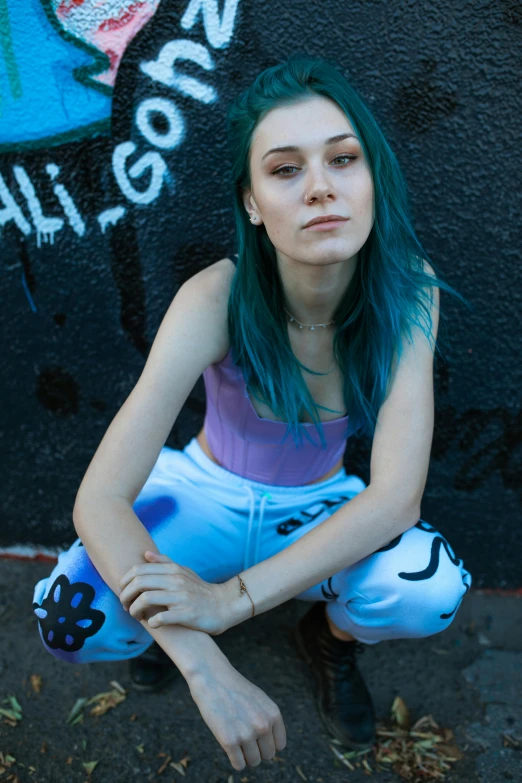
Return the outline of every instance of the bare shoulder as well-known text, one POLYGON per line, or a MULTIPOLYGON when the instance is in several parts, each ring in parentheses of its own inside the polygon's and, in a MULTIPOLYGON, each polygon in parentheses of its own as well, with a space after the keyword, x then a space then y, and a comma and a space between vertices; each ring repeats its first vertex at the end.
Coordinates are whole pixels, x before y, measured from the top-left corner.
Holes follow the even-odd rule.
POLYGON ((194 305, 201 308, 204 319, 208 325, 212 325, 212 339, 207 334, 207 345, 212 346, 212 356, 209 363, 213 363, 221 361, 229 351, 230 343, 228 329, 228 304, 232 282, 236 267, 230 258, 222 258, 199 271, 184 283, 177 296, 181 294, 185 300, 194 300, 194 305))
POLYGON ((230 258, 226 257, 211 264, 199 272, 194 277, 200 275, 203 279, 213 281, 209 284, 215 286, 219 289, 221 287, 228 303, 228 298, 232 281, 236 270, 236 266, 230 258))
POLYGON ((437 284, 438 279, 434 270, 432 266, 428 263, 426 259, 423 259, 424 271, 427 275, 431 277, 435 281, 435 285, 432 285, 430 291, 433 306, 438 309, 440 305, 440 295, 439 288, 437 284))
POLYGON ((428 263, 426 259, 423 259, 423 272, 434 279, 434 285, 430 285, 429 292, 431 303, 430 318, 431 316, 431 333, 433 341, 436 341, 439 323, 440 303, 440 290, 437 284, 438 279, 432 266, 428 263))

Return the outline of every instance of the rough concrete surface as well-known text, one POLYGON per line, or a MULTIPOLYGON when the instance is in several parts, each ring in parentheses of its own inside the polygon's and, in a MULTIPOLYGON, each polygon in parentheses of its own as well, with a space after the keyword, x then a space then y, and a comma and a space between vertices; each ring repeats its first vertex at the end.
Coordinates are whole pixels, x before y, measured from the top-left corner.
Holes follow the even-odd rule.
MULTIPOLYGON (((126 783, 131 780, 171 783, 284 783, 350 781, 357 783, 370 777, 361 767, 351 772, 335 759, 315 705, 313 678, 291 642, 290 631, 309 605, 293 600, 231 629, 219 638, 219 645, 231 662, 245 676, 265 691, 280 706, 287 732, 287 747, 273 760, 236 772, 202 719, 181 675, 159 693, 143 695, 131 689, 127 661, 71 666, 56 659, 42 648, 31 606, 33 585, 52 570, 49 563, 4 560, 0 562, 0 617, 2 629, 0 652, 0 706, 9 707, 3 700, 13 694, 21 705, 23 716, 16 726, 0 723, 0 751, 16 759, 0 778, 25 783, 65 783, 89 779, 83 763, 99 761, 90 778, 95 783, 126 783), (110 680, 116 680, 128 691, 125 701, 96 718, 85 711, 84 720, 72 727, 65 722, 76 700, 111 689, 110 680), (158 773, 168 755, 174 763, 189 756, 184 777, 170 765, 158 773), (39 694, 32 689, 30 677, 39 674, 43 681, 39 694)), ((455 733, 455 744, 465 753, 446 776, 447 783, 495 783, 499 781, 522 781, 521 746, 503 739, 504 732, 516 740, 522 738, 522 599, 470 590, 450 627, 443 633, 419 640, 397 640, 366 647, 358 662, 374 699, 378 721, 390 724, 390 708, 396 694, 405 701, 414 722, 426 714, 455 733)), ((376 783, 401 781, 395 773, 389 771, 372 774, 376 783)))

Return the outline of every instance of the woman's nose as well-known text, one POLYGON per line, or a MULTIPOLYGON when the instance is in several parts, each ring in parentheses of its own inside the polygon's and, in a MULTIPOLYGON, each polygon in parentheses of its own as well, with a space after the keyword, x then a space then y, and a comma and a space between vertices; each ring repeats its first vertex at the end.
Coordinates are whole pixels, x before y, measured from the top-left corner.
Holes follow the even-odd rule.
POLYGON ((309 201, 315 198, 323 199, 328 195, 333 195, 333 188, 323 170, 314 170, 307 179, 304 198, 309 201))

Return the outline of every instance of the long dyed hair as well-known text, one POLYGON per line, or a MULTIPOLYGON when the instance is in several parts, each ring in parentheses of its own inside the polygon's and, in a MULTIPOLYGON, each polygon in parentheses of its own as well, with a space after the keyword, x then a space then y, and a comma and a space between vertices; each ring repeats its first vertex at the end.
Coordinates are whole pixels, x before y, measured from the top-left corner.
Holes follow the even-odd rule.
POLYGON ((315 375, 324 375, 305 366, 295 357, 288 337, 283 286, 277 265, 276 251, 263 225, 256 227, 250 222, 243 200, 243 190, 251 187, 249 156, 252 137, 258 123, 273 109, 320 95, 335 101, 349 119, 358 137, 371 171, 374 186, 375 218, 370 234, 359 252, 355 273, 335 312, 334 354, 342 372, 344 404, 349 417, 345 435, 355 431, 373 438, 378 412, 390 389, 394 366, 401 358, 401 341, 404 336, 411 342, 411 325, 420 326, 434 350, 439 350, 431 332, 432 285, 456 295, 467 306, 467 301, 448 284, 442 281, 435 265, 421 246, 412 226, 406 184, 397 160, 371 112, 332 61, 297 53, 284 62, 262 71, 248 88, 229 105, 227 123, 237 243, 237 268, 231 287, 228 310, 228 322, 233 362, 242 369, 248 392, 269 405, 276 415, 288 423, 283 442, 291 431, 297 448, 301 445, 303 432, 311 442, 316 443, 299 421, 301 410, 305 408, 316 427, 323 449, 327 444, 317 408, 337 412, 316 404, 303 379, 300 369, 315 375), (436 280, 424 271, 423 258, 430 263, 436 275, 436 280))

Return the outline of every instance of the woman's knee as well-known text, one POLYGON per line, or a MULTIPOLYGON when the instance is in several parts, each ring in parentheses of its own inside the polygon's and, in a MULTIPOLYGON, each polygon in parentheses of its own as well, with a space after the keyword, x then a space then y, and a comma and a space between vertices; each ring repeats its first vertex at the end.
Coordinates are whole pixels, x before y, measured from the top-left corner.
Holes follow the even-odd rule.
POLYGON ((419 637, 431 635, 446 629, 453 621, 462 602, 471 584, 471 577, 468 572, 460 569, 448 578, 440 578, 433 581, 421 582, 408 586, 401 595, 399 601, 401 617, 406 625, 413 625, 417 628, 419 637))
POLYGON ((406 533, 411 535, 404 547, 401 559, 396 563, 403 568, 398 569, 397 576, 408 589, 404 590, 403 600, 417 613, 423 611, 430 616, 438 612, 441 620, 452 620, 461 601, 471 585, 472 578, 460 558, 456 557, 452 548, 445 537, 423 520, 419 520, 416 526, 406 533))
POLYGON ((106 660, 118 660, 134 657, 144 651, 153 640, 151 636, 140 623, 125 612, 118 598, 101 578, 78 540, 67 552, 61 554, 57 565, 48 578, 39 581, 35 587, 33 599, 33 611, 38 619, 39 634, 46 650, 56 657, 70 663, 83 663, 106 660))
MULTIPOLYGON (((390 638, 424 637, 444 630, 451 624, 464 597, 471 585, 471 576, 460 559, 456 557, 445 538, 422 519, 415 526, 357 565, 348 570, 341 594, 341 599, 353 599, 353 595, 361 597, 362 604, 358 613, 369 622, 374 622, 381 626, 389 626, 390 638)), ((359 609, 357 603, 352 611, 359 609)))
POLYGON ((71 663, 82 661, 80 653, 87 639, 99 633, 107 619, 105 612, 94 607, 95 592, 93 586, 83 581, 70 581, 66 573, 53 574, 47 580, 43 580, 36 585, 33 603, 33 610, 39 621, 39 632, 45 648, 52 654, 71 663))

